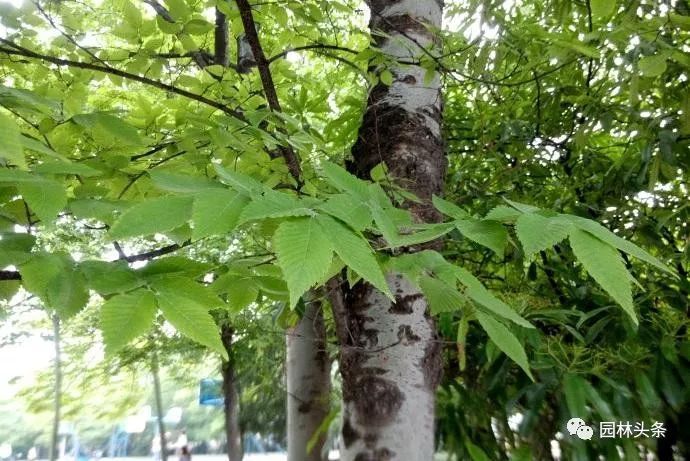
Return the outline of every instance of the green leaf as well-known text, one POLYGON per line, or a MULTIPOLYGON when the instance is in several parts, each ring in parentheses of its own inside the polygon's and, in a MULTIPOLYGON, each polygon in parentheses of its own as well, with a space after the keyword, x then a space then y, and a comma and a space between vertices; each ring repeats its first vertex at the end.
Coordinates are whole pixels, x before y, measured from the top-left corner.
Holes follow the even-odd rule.
POLYGON ((482 449, 468 440, 466 440, 465 445, 473 461, 490 461, 490 459, 482 449))
POLYGON ((478 310, 475 314, 482 327, 486 332, 493 343, 502 351, 522 368, 533 382, 534 378, 530 370, 528 360, 524 348, 515 335, 501 323, 489 315, 485 314, 478 310))
POLYGON ((187 305, 195 305, 207 311, 223 306, 223 302, 209 289, 186 277, 173 275, 158 278, 152 281, 151 286, 158 295, 163 295, 174 298, 187 305))
POLYGON ((161 170, 153 170, 148 173, 152 179, 157 188, 167 191, 177 193, 194 193, 211 189, 217 191, 224 188, 221 184, 202 176, 195 176, 182 174, 161 170))
POLYGON ((322 161, 321 166, 322 170, 329 184, 339 190, 350 194, 356 197, 360 200, 368 200, 370 196, 368 187, 368 183, 354 176, 341 167, 329 161, 322 161))
POLYGON ((500 205, 495 207, 486 215, 484 219, 486 220, 502 222, 513 222, 520 216, 521 212, 511 207, 500 205))
POLYGON ((283 222, 275 232, 273 240, 278 264, 282 270, 290 293, 290 307, 294 308, 302 295, 324 277, 330 266, 333 249, 331 241, 315 218, 299 218, 294 220, 283 222))
POLYGON ((327 213, 330 215, 339 219, 347 224, 355 230, 360 231, 370 226, 373 218, 371 212, 367 203, 360 201, 353 196, 348 194, 337 194, 329 197, 326 203, 319 205, 318 209, 327 213))
POLYGON ((469 217, 469 214, 464 210, 453 203, 434 195, 432 199, 433 204, 439 211, 445 215, 455 219, 464 219, 469 217))
POLYGON ((60 211, 64 208, 67 203, 67 198, 65 188, 59 182, 42 179, 31 182, 22 183, 18 185, 18 190, 33 212, 46 224, 52 222, 60 211))
POLYGON ((112 227, 109 233, 112 239, 119 239, 143 235, 148 235, 174 229, 184 224, 190 219, 192 211, 192 198, 184 196, 163 196, 135 204, 124 212, 112 227))
POLYGON ((626 269, 618 250, 589 233, 575 228, 570 235, 570 244, 574 254, 585 269, 594 279, 623 309, 636 326, 638 321, 633 304, 631 285, 632 278, 626 269))
POLYGON ((489 248, 501 257, 507 243, 507 232, 501 223, 493 221, 483 221, 470 219, 454 221, 456 228, 467 238, 473 241, 489 248))
POLYGON ((218 293, 222 293, 226 294, 226 299, 228 306, 231 311, 238 312, 257 300, 259 292, 259 287, 255 284, 251 274, 241 275, 234 272, 230 272, 220 276, 212 285, 213 290, 218 293))
POLYGON ((584 384, 585 380, 581 377, 577 375, 568 373, 563 378, 563 393, 564 393, 569 414, 575 417, 586 418, 590 415, 586 405, 586 389, 584 384))
POLYGON ((0 112, 0 157, 4 158, 9 163, 11 163, 21 168, 26 168, 26 163, 23 152, 23 146, 21 140, 21 133, 19 128, 13 119, 0 112))
POLYGON ((156 259, 137 271, 140 274, 150 279, 158 279, 164 276, 174 275, 177 276, 184 276, 194 278, 200 277, 208 273, 212 267, 210 264, 197 261, 180 256, 170 256, 156 259))
POLYGON ((73 270, 66 270, 59 273, 49 281, 46 287, 46 292, 45 301, 49 308, 53 308, 62 319, 66 319, 76 314, 85 306, 89 299, 89 295, 84 278, 81 274, 73 270))
POLYGON ((438 239, 454 229, 455 225, 452 223, 439 223, 437 224, 433 224, 425 225, 423 229, 409 234, 395 236, 393 242, 390 242, 392 247, 409 246, 432 241, 438 239))
POLYGON ((493 314, 501 317, 525 328, 533 328, 535 327, 521 316, 507 304, 494 295, 473 275, 465 269, 460 267, 454 267, 455 274, 458 279, 466 288, 464 294, 476 303, 478 308, 488 311, 493 314))
POLYGON ((219 165, 214 164, 214 167, 221 180, 230 186, 235 190, 246 195, 253 196, 260 194, 266 187, 262 183, 247 175, 237 172, 228 170, 219 165))
POLYGON ((50 161, 44 162, 36 166, 33 170, 34 172, 44 174, 71 175, 78 175, 84 177, 101 176, 101 171, 84 164, 66 161, 54 160, 50 161))
POLYGON ((525 255, 525 261, 530 261, 534 254, 552 247, 566 238, 573 227, 571 223, 566 220, 557 218, 548 218, 536 213, 524 213, 518 217, 515 227, 518 238, 522 244, 525 255))
POLYGON ((156 304, 154 295, 150 291, 141 289, 128 293, 115 296, 106 301, 101 308, 101 328, 106 351, 107 354, 113 354, 122 348, 134 339, 146 333, 151 327, 155 319, 156 311, 156 304))
POLYGON ((362 277, 391 299, 393 299, 393 295, 390 291, 384 275, 371 247, 366 239, 335 219, 328 216, 320 216, 317 218, 323 230, 329 238, 334 250, 344 263, 355 271, 362 277))
POLYGON ((126 262, 85 261, 79 264, 79 269, 84 275, 90 288, 102 295, 109 295, 117 293, 123 293, 134 289, 144 284, 144 281, 137 276, 136 272, 129 268, 126 262))
POLYGON ((291 196, 271 189, 267 189, 260 195, 254 198, 244 209, 240 217, 240 222, 244 223, 248 221, 269 218, 274 218, 296 216, 310 216, 315 214, 314 211, 304 206, 302 202, 291 196))
POLYGON ((638 68, 641 74, 646 77, 656 77, 661 75, 667 70, 666 55, 654 55, 640 58, 638 62, 638 68))
POLYGON ((466 304, 465 300, 455 287, 448 284, 442 280, 424 275, 422 275, 418 281, 419 285, 422 290, 430 308, 432 314, 436 315, 445 312, 454 312, 458 311, 466 304))
POLYGON ((596 19, 601 18, 608 18, 615 12, 616 8, 616 0, 589 0, 590 4, 591 11, 592 17, 596 19))
MULTIPOLYGON (((227 360, 228 356, 220 338, 218 328, 213 318, 208 312, 209 307, 192 298, 194 294, 185 292, 177 283, 182 280, 173 278, 153 287, 156 291, 156 300, 166 320, 176 328, 180 333, 201 344, 219 353, 227 360)), ((195 282, 185 282, 187 288, 195 282)))
POLYGON ((193 225, 192 238, 194 241, 213 235, 226 235, 232 231, 237 225, 241 212, 249 201, 246 196, 226 189, 213 190, 205 191, 195 194, 192 210, 192 221, 193 225))

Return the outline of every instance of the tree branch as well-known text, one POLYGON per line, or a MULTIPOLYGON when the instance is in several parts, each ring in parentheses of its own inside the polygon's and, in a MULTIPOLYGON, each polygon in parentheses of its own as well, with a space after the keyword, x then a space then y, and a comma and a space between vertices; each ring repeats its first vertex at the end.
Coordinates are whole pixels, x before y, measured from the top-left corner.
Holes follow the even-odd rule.
MULTIPOLYGON (((237 7, 238 6, 246 37, 251 47, 253 55, 257 65, 265 95, 271 111, 279 113, 282 111, 267 60, 259 40, 250 4, 247 0, 236 0, 237 7)), ((286 162, 289 171, 300 189, 302 185, 300 160, 289 145, 280 147, 280 151, 286 162)))
POLYGON ((270 64, 279 59, 285 57, 288 53, 292 52, 296 52, 304 50, 334 50, 347 52, 353 54, 358 54, 359 52, 355 50, 348 48, 335 45, 323 44, 314 44, 312 45, 308 45, 287 49, 271 57, 266 61, 270 64))
POLYGON ((100 65, 84 62, 68 60, 38 53, 22 47, 4 38, 0 38, 0 42, 12 48, 10 49, 0 47, 0 51, 9 55, 17 55, 49 62, 53 64, 97 71, 118 76, 154 87, 166 91, 171 92, 214 108, 249 125, 249 122, 242 113, 232 109, 219 102, 207 98, 203 96, 162 82, 107 66, 100 65))

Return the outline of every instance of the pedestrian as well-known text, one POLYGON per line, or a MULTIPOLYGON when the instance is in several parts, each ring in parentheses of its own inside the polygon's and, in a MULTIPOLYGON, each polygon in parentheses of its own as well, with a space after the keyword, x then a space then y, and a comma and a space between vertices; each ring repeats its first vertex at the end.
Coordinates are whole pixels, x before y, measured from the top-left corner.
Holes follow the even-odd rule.
POLYGON ((179 457, 179 461, 191 461, 191 453, 189 447, 186 445, 181 448, 180 456, 179 457))

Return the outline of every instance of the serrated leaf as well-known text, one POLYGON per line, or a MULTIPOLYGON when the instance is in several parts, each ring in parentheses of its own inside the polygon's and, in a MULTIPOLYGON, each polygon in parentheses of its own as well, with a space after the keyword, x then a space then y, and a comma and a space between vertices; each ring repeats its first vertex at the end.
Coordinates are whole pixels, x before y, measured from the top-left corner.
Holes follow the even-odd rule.
POLYGON ((46 287, 46 292, 45 301, 47 306, 55 310, 61 319, 67 319, 79 312, 86 304, 89 298, 89 294, 83 276, 71 269, 59 273, 49 281, 46 287))
POLYGON ((521 203, 513 201, 510 200, 504 197, 502 199, 517 210, 524 213, 531 213, 540 211, 540 209, 531 205, 521 203))
POLYGON ((486 332, 493 343, 502 351, 523 369, 523 370, 534 382, 534 378, 530 370, 528 360, 524 348, 515 335, 501 323, 489 315, 477 311, 475 314, 482 327, 486 332))
POLYGON ((168 279, 165 285, 155 285, 156 295, 156 301, 166 320, 176 328, 180 333, 201 344, 219 353, 227 360, 228 356, 220 338, 218 328, 213 318, 208 311, 210 307, 190 298, 190 294, 176 288, 176 280, 168 279))
POLYGON ((422 229, 409 234, 401 235, 396 236, 390 246, 393 247, 410 246, 433 241, 443 236, 454 229, 455 225, 452 223, 439 223, 437 224, 433 224, 427 225, 422 229))
POLYGON ((455 227, 467 238, 473 241, 489 248, 500 256, 503 255, 507 240, 508 235, 506 230, 500 222, 490 221, 483 221, 471 219, 455 220, 455 227))
POLYGON ((219 183, 202 176, 197 176, 187 175, 161 170, 153 170, 148 173, 158 189, 176 193, 193 193, 208 190, 222 190, 223 186, 219 183))
POLYGON ((423 275, 417 280, 421 288, 428 303, 431 313, 435 315, 445 312, 455 312, 460 310, 466 303, 462 295, 458 292, 456 288, 439 279, 423 275))
POLYGON ((524 213, 518 217, 515 227, 518 238, 522 244, 525 255, 525 261, 531 261, 534 254, 552 247, 566 238, 573 227, 571 223, 566 220, 558 218, 548 218, 536 213, 524 213))
POLYGON ((186 277, 176 276, 168 276, 155 279, 150 285, 158 295, 162 294, 169 297, 173 297, 184 304, 191 305, 195 305, 208 311, 215 308, 221 307, 223 303, 212 291, 196 282, 186 277))
POLYGON ((156 309, 155 296, 149 290, 137 290, 130 293, 115 296, 106 301, 101 308, 101 327, 106 353, 111 354, 115 353, 134 339, 146 333, 151 327, 155 319, 156 309))
POLYGON ((286 194, 269 189, 266 189, 261 195, 255 196, 249 204, 243 210, 240 217, 240 223, 244 223, 248 221, 270 218, 274 218, 296 216, 310 216, 315 214, 314 211, 304 206, 302 202, 295 198, 286 194))
POLYGON ((278 263, 283 272, 290 294, 290 306, 294 308, 302 295, 322 278, 328 270, 331 262, 333 249, 331 241, 315 218, 300 218, 281 223, 274 235, 273 241, 278 263))
POLYGON ((78 175, 84 177, 91 177, 101 175, 101 171, 82 163, 56 160, 51 160, 40 164, 33 168, 33 172, 44 174, 71 175, 78 175))
POLYGON ((0 156, 10 163, 22 168, 26 168, 26 162, 24 156, 20 129, 13 119, 0 112, 0 156))
POLYGON ((327 201, 316 208, 327 213, 332 216, 337 218, 344 222, 357 231, 363 230, 369 226, 373 219, 371 212, 367 204, 348 194, 337 194, 329 197, 327 201))
POLYGON ((434 195, 432 199, 433 204, 436 208, 438 210, 445 215, 455 219, 463 219, 469 217, 469 214, 464 210, 453 203, 434 195))
POLYGON ((361 200, 368 200, 370 195, 367 182, 364 181, 354 176, 341 167, 331 162, 323 161, 321 165, 322 170, 328 182, 338 190, 351 194, 361 200))
POLYGON ((678 277, 678 275, 671 269, 656 258, 641 248, 631 242, 620 237, 609 230, 597 222, 585 218, 569 215, 565 215, 566 218, 575 224, 579 228, 588 232, 604 242, 669 274, 678 277))
POLYGON ((192 209, 192 221, 193 225, 192 238, 194 241, 213 235, 225 235, 232 231, 237 225, 239 220, 240 215, 249 201, 248 197, 239 193, 223 189, 212 190, 195 193, 192 209))
POLYGON ((574 254, 583 267, 606 292, 617 302, 636 325, 638 321, 633 304, 631 285, 632 278, 626 269, 618 250, 589 233, 575 228, 570 235, 569 241, 574 254))
POLYGON ((190 259, 180 256, 169 256, 156 259, 137 271, 139 273, 145 277, 152 279, 156 279, 173 275, 176 276, 184 276, 192 278, 202 277, 213 267, 209 264, 190 259))
POLYGON ((454 267, 455 274, 459 282, 466 287, 464 292, 466 296, 473 300, 479 308, 501 317, 525 328, 534 328, 534 326, 521 316, 507 304, 499 299, 484 286, 481 281, 465 269, 460 267, 454 267))
POLYGON ((511 207, 503 205, 498 205, 491 210, 485 217, 484 219, 487 220, 502 222, 513 222, 520 216, 521 212, 511 207))
POLYGON ((263 184, 250 176, 238 172, 227 170, 220 165, 214 164, 214 167, 219 177, 222 181, 230 186, 235 190, 246 195, 253 196, 262 192, 266 188, 263 184))
POLYGON ((124 211, 111 228, 109 234, 112 239, 118 239, 143 235, 149 235, 174 229, 184 224, 190 219, 192 210, 192 198, 187 196, 165 196, 144 201, 136 204, 124 211))
POLYGON ((31 182, 25 182, 18 185, 18 190, 33 212, 46 224, 52 222, 67 203, 67 197, 65 189, 59 182, 44 179, 31 182))
POLYGON ((219 277, 213 284, 213 289, 218 293, 225 293, 228 306, 231 311, 238 312, 257 300, 259 289, 250 275, 243 277, 233 273, 226 273, 219 277))
POLYGON ((365 238, 349 229, 347 226, 328 216, 319 216, 318 220, 324 232, 329 237, 334 250, 344 263, 355 271, 362 277, 391 299, 393 299, 393 295, 390 291, 384 275, 379 264, 374 255, 373 251, 365 238))
POLYGON ((127 263, 123 262, 85 261, 79 264, 79 269, 84 275, 90 288, 102 295, 109 295, 117 293, 123 293, 134 289, 143 285, 144 281, 138 277, 136 273, 128 267, 127 263))

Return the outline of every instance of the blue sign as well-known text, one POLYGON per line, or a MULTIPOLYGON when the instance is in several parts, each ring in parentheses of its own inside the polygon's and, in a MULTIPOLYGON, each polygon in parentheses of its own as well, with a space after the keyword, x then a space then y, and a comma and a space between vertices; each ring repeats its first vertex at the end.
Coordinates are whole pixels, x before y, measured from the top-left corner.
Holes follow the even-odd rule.
POLYGON ((222 388, 223 381, 219 379, 206 378, 200 381, 199 405, 219 406, 223 406, 224 402, 224 398, 222 388))

